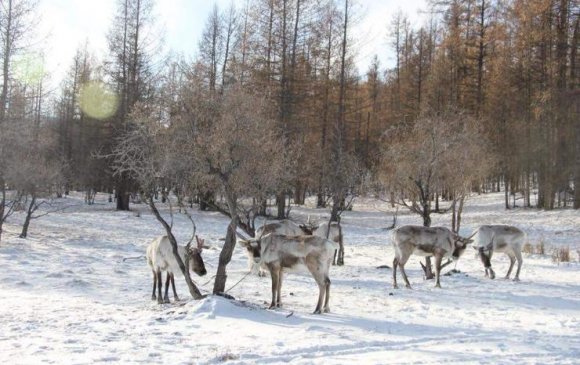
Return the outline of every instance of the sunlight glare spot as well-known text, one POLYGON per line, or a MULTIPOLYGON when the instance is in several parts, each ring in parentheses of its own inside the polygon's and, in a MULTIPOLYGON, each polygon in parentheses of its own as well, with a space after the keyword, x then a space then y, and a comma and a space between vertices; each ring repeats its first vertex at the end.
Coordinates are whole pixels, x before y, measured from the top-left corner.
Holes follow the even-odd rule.
POLYGON ((117 111, 118 103, 118 98, 116 94, 102 82, 89 82, 81 87, 79 101, 82 111, 89 116, 99 120, 103 120, 109 118, 117 111))
POLYGON ((33 85, 37 84, 43 79, 45 75, 44 58, 42 54, 36 53, 27 53, 15 59, 14 64, 14 70, 16 79, 26 84, 33 85))

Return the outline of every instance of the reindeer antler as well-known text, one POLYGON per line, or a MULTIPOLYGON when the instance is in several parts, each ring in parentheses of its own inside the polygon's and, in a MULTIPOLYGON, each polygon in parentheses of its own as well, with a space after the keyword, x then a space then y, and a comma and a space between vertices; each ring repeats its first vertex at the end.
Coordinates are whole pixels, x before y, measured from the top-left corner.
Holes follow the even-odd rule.
POLYGON ((256 239, 259 240, 260 240, 264 234, 266 225, 267 225, 268 220, 267 216, 262 226, 262 230, 260 235, 261 236, 256 239))
POLYGON ((185 207, 184 210, 185 214, 192 224, 193 228, 192 235, 186 246, 187 249, 189 253, 189 251, 191 244, 196 236, 196 225, 192 217, 185 207))
POLYGON ((196 234, 195 237, 195 238, 197 242, 197 247, 200 252, 203 248, 204 243, 205 241, 204 239, 200 239, 196 234))

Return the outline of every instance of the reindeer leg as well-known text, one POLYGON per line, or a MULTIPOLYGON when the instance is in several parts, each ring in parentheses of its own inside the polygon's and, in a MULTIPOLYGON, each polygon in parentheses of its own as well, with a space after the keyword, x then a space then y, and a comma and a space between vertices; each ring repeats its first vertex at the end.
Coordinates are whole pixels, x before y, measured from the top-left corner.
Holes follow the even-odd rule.
POLYGON ((337 263, 337 265, 342 266, 344 265, 344 247, 341 241, 340 239, 338 243, 339 245, 337 263))
POLYGON ((278 288, 276 300, 276 307, 280 307, 282 306, 281 299, 281 292, 283 276, 283 270, 281 266, 278 273, 278 288))
POLYGON ((483 248, 479 248, 479 252, 478 254, 481 261, 484 266, 485 270, 485 276, 491 278, 489 279, 494 279, 495 277, 495 273, 492 268, 491 265, 491 259, 493 254, 493 250, 489 250, 489 254, 488 255, 486 254, 484 249, 483 248))
POLYGON ((255 265, 259 268, 257 269, 258 271, 258 276, 261 277, 265 277, 266 275, 266 271, 262 269, 260 265, 258 264, 255 265))
POLYGON ((440 281, 440 274, 441 268, 442 256, 440 255, 435 255, 435 267, 436 283, 435 287, 440 288, 441 288, 440 281))
POLYGON ((493 255, 493 251, 492 249, 489 253, 488 259, 488 263, 489 267, 488 268, 490 275, 490 279, 495 279, 495 272, 492 267, 491 264, 491 259, 493 255))
POLYGON ((330 311, 329 304, 330 288, 331 282, 328 276, 326 276, 325 279, 325 285, 326 287, 324 305, 323 312, 325 313, 329 313, 330 311))
POLYGON ((316 275, 315 276, 319 289, 319 298, 317 304, 317 305, 313 314, 321 314, 322 312, 322 306, 323 304, 326 287, 324 280, 319 272, 317 272, 312 274, 316 275))
POLYGON ((520 272, 523 261, 522 257, 521 252, 516 250, 514 253, 518 262, 518 266, 517 269, 516 274, 513 280, 515 281, 519 281, 520 280, 519 277, 520 272))
POLYGON ((164 303, 170 303, 168 292, 170 283, 171 275, 169 271, 168 270, 166 277, 165 288, 164 299, 164 303))
POLYGON ((325 275, 321 271, 321 267, 323 266, 317 259, 307 258, 305 263, 309 271, 315 280, 319 288, 319 296, 318 300, 317 305, 313 314, 321 314, 322 307, 324 299, 324 295, 326 290, 325 275))
POLYGON ((270 272, 272 284, 272 298, 271 303, 268 309, 270 309, 275 308, 276 304, 277 293, 279 281, 278 280, 278 268, 273 265, 269 266, 268 267, 270 272))
POLYGON ((396 273, 398 264, 398 259, 395 257, 393 261, 392 273, 393 281, 393 287, 394 289, 398 289, 397 281, 396 277, 396 273))
POLYGON ((174 296, 174 301, 176 301, 176 302, 180 300, 176 292, 175 284, 175 280, 173 272, 171 275, 171 283, 174 296))
POLYGON ((406 288, 412 289, 406 273, 404 269, 404 265, 405 265, 409 257, 409 256, 405 257, 400 258, 398 264, 400 268, 401 273, 406 284, 406 288))
POLYGON ((507 254, 510 260, 510 264, 509 268, 505 277, 505 279, 509 279, 515 262, 516 260, 514 255, 512 254, 507 254))
POLYGON ((333 266, 337 265, 337 255, 338 251, 336 248, 334 251, 334 256, 332 264, 333 266))
POLYGON ((162 289, 162 283, 163 283, 162 279, 162 275, 161 270, 158 270, 156 274, 157 276, 157 287, 158 293, 157 300, 158 304, 163 304, 162 289))
POLYGON ((155 271, 153 271, 153 291, 152 293, 151 300, 155 300, 157 299, 156 294, 157 276, 155 271))

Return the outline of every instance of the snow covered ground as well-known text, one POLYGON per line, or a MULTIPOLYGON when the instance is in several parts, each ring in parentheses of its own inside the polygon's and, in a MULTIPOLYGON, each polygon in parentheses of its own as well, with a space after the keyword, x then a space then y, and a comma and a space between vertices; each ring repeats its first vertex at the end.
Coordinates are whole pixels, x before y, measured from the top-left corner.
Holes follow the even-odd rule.
MULTIPOLYGON (((144 255, 146 245, 162 230, 145 207, 136 205, 134 212, 117 212, 101 195, 96 206, 83 206, 80 197, 65 198, 66 203, 78 206, 33 221, 28 240, 17 239, 19 215, 13 218, 0 246, 0 362, 4 364, 166 363, 171 364, 270 364, 283 363, 304 364, 465 363, 508 364, 512 363, 577 364, 580 357, 580 267, 576 251, 580 246, 580 212, 569 210, 546 212, 534 210, 502 210, 502 195, 474 196, 467 204, 461 233, 468 235, 477 224, 496 223, 514 224, 527 232, 531 243, 546 242, 548 254, 552 247, 570 245, 574 263, 554 264, 549 256, 525 256, 520 282, 486 279, 473 251, 468 251, 456 266, 462 273, 442 277, 442 289, 435 289, 433 281, 424 282, 417 258, 411 258, 407 271, 414 289, 391 289, 391 269, 377 269, 379 265, 392 264, 393 254, 385 227, 391 224, 390 215, 377 211, 389 209, 368 199, 359 200, 354 211, 345 213, 343 218, 346 248, 345 267, 331 267, 331 314, 312 315, 317 297, 317 287, 308 275, 286 274, 283 290, 284 309, 275 311, 264 310, 270 298, 270 279, 249 276, 229 292, 237 302, 211 296, 201 301, 184 300, 177 304, 159 305, 151 301, 152 276, 144 259, 123 261, 123 258, 144 255)), ((199 234, 214 247, 203 253, 209 276, 194 278, 198 284, 205 284, 213 275, 228 220, 216 213, 194 212, 199 234)), ((246 257, 237 247, 229 271, 228 288, 246 273, 246 257)), ((183 242, 190 234, 190 225, 184 217, 176 216, 177 237, 183 242)), ((293 214, 299 218, 327 216, 326 211, 294 207, 293 214)), ((499 278, 504 275, 509 262, 508 258, 497 254, 492 261, 499 278)), ((398 224, 421 223, 417 217, 401 211, 398 224)), ((434 225, 448 225, 450 216, 434 214, 434 225)), ((185 284, 179 278, 177 291, 187 299, 185 284)), ((201 288, 211 290, 212 281, 201 288)))

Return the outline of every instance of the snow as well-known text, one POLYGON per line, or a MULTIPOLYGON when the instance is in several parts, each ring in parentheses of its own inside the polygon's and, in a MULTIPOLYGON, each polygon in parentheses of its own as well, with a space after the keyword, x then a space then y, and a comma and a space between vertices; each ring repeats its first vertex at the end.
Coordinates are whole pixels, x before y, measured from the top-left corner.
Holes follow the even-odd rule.
MULTIPOLYGON (((392 265, 393 253, 385 227, 392 223, 388 205, 369 199, 358 199, 353 212, 344 212, 343 222, 346 250, 345 267, 331 267, 331 314, 312 315, 319 292, 311 276, 299 274, 286 274, 282 290, 283 310, 264 310, 270 300, 270 279, 249 275, 229 292, 239 301, 210 296, 200 301, 187 300, 162 306, 151 301, 152 277, 144 258, 122 260, 126 258, 144 256, 148 243, 163 231, 144 205, 136 205, 134 212, 116 212, 102 195, 95 206, 84 206, 80 194, 62 200, 75 206, 32 222, 29 239, 17 239, 19 215, 13 217, 0 244, 0 362, 13 364, 62 363, 71 364, 107 363, 228 364, 304 364, 467 363, 508 364, 513 363, 574 364, 580 356, 580 267, 576 250, 580 249, 580 212, 571 210, 544 211, 520 209, 503 211, 501 194, 474 196, 467 203, 461 233, 467 236, 478 224, 513 224, 526 231, 532 245, 544 240, 548 256, 525 255, 520 282, 486 279, 474 250, 468 251, 455 266, 461 273, 441 277, 442 289, 436 289, 432 281, 425 282, 416 256, 406 266, 413 290, 391 288, 392 271, 377 266, 392 265), (574 262, 556 264, 549 258, 550 249, 564 245, 570 246, 574 262)), ((206 293, 210 291, 228 221, 218 213, 193 212, 199 234, 213 247, 203 252, 209 275, 193 278, 206 293)), ((238 246, 229 265, 227 289, 243 278, 247 270, 247 257, 238 246)), ((180 243, 189 239, 191 226, 185 217, 176 215, 175 229, 180 243)), ((307 215, 323 220, 328 211, 297 207, 292 210, 294 216, 306 220, 307 215)), ((499 279, 506 273, 509 261, 505 255, 494 255, 492 262, 499 279)), ((419 218, 400 210, 398 224, 420 224, 419 218)), ((449 214, 434 214, 434 225, 449 225, 449 214)), ((189 298, 184 281, 176 278, 177 289, 182 299, 189 298)))

